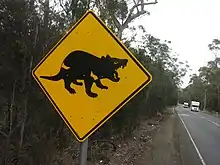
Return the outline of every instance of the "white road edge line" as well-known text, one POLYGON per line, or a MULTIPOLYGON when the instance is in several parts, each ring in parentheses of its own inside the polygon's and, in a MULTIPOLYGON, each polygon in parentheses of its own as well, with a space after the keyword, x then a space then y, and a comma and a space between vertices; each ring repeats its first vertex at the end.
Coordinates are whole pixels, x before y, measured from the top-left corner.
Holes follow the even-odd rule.
POLYGON ((181 121, 187 132, 189 137, 195 148, 200 159, 202 164, 205 165, 206 165, 206 164, 198 149, 190 133, 189 132, 189 131, 184 122, 182 118, 179 114, 177 111, 177 113, 181 121))

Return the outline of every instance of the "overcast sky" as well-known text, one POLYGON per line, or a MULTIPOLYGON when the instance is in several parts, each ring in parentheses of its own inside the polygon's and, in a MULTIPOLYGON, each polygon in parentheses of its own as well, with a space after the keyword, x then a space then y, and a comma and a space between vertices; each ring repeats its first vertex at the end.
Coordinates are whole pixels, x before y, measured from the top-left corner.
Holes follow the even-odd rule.
POLYGON ((152 34, 156 37, 163 39, 169 40, 173 43, 171 45, 173 50, 181 56, 179 58, 183 61, 187 60, 192 70, 184 79, 183 88, 187 85, 189 81, 189 75, 193 73, 197 72, 200 67, 206 65, 207 61, 212 60, 214 57, 212 53, 208 49, 208 44, 212 42, 212 39, 216 38, 220 38, 220 0, 158 0, 158 4, 154 5, 148 7, 151 14, 150 16, 145 16, 131 23, 137 25, 141 24, 146 28, 147 32, 152 34))

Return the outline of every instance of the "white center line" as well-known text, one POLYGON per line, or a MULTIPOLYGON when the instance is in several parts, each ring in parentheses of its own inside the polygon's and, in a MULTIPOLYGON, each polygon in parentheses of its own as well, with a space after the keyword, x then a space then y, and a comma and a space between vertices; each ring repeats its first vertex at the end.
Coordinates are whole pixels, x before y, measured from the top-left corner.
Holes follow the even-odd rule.
POLYGON ((220 127, 220 124, 217 123, 208 119, 207 119, 204 117, 203 116, 201 117, 197 114, 190 112, 193 114, 201 118, 202 119, 206 120, 211 123, 217 126, 218 127, 220 127))
POLYGON ((218 127, 220 127, 220 125, 219 124, 208 119, 205 119, 204 117, 204 119, 217 126, 218 127))

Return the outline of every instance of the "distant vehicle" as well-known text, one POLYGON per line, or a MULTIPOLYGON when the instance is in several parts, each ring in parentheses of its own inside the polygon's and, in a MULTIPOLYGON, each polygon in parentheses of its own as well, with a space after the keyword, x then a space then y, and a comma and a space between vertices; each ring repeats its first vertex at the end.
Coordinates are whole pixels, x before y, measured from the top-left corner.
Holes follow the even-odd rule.
POLYGON ((197 111, 199 111, 200 102, 195 101, 191 101, 191 106, 190 107, 191 111, 199 112, 197 111))
POLYGON ((183 106, 184 108, 188 108, 189 106, 190 105, 186 102, 184 102, 183 106))

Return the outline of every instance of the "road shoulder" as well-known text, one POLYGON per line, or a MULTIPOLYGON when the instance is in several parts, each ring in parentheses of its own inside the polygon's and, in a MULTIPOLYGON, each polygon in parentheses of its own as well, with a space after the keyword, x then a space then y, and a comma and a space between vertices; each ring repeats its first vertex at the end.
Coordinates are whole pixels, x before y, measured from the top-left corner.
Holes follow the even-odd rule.
POLYGON ((138 165, 147 165, 145 164, 152 165, 172 165, 179 164, 179 156, 176 152, 176 151, 174 143, 173 134, 175 118, 175 114, 173 112, 171 108, 170 110, 166 117, 166 120, 163 122, 161 128, 157 130, 159 131, 153 136, 153 139, 149 150, 144 152, 144 154, 139 158, 135 164, 138 165))
POLYGON ((135 163, 135 165, 187 165, 191 164, 196 165, 201 165, 200 159, 199 158, 194 147, 191 142, 186 131, 179 118, 175 111, 170 111, 170 115, 167 115, 167 119, 163 122, 161 127, 153 137, 153 139, 149 149, 144 152, 135 163))

